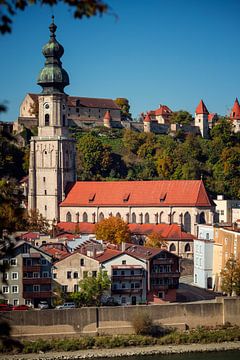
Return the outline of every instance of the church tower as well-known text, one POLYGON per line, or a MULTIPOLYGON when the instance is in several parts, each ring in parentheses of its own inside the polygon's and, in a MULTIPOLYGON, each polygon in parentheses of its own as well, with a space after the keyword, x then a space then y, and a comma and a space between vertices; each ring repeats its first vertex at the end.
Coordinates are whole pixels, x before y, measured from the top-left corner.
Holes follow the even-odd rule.
POLYGON ((206 139, 209 137, 209 132, 208 117, 209 113, 207 108, 202 99, 200 102, 197 107, 195 111, 195 126, 199 127, 202 137, 206 139))
POLYGON ((50 38, 47 44, 43 47, 42 52, 46 59, 45 64, 39 75, 37 83, 42 87, 42 93, 38 96, 39 104, 39 113, 38 136, 31 138, 30 147, 29 182, 28 210, 37 209, 48 221, 59 220, 59 203, 64 200, 66 187, 75 181, 76 174, 75 163, 75 144, 74 140, 68 137, 67 102, 68 95, 64 93, 65 86, 69 85, 69 78, 67 72, 62 68, 62 64, 60 60, 64 52, 63 46, 57 42, 55 34, 57 27, 54 23, 54 16, 50 28, 50 38))

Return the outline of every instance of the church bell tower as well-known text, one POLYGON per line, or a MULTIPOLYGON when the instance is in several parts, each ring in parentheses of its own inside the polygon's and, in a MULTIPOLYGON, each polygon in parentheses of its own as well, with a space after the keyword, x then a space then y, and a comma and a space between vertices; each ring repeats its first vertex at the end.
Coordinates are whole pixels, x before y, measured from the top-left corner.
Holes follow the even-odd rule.
POLYGON ((48 221, 59 220, 59 203, 64 200, 66 188, 68 184, 72 183, 76 180, 75 157, 75 144, 74 140, 68 137, 67 102, 68 97, 64 90, 65 86, 69 85, 69 78, 67 72, 62 68, 62 64, 60 60, 64 52, 63 46, 57 42, 55 34, 57 27, 54 23, 54 16, 49 27, 50 31, 50 38, 47 44, 43 47, 42 52, 46 59, 45 64, 39 75, 37 83, 42 87, 42 91, 38 98, 39 103, 38 130, 38 136, 31 138, 30 147, 29 180, 28 210, 38 210, 48 221))

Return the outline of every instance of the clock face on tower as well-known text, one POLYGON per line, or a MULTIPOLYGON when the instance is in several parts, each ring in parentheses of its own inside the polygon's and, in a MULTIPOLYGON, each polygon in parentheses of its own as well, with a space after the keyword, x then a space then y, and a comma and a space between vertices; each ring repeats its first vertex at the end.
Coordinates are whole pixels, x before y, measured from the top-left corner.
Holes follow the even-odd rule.
POLYGON ((45 109, 49 109, 49 104, 47 103, 45 103, 44 106, 45 109))

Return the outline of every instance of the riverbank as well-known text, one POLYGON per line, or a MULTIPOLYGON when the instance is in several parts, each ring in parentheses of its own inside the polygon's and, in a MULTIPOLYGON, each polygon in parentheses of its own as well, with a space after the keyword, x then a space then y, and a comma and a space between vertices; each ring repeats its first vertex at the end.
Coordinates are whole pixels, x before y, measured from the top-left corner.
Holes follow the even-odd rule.
POLYGON ((34 354, 29 354, 7 355, 1 354, 0 357, 1 360, 68 360, 103 358, 129 357, 133 356, 156 355, 160 354, 163 355, 176 354, 198 352, 212 352, 236 350, 240 351, 240 341, 235 341, 233 342, 203 344, 175 345, 160 345, 140 347, 136 347, 108 349, 94 349, 74 351, 60 352, 54 352, 34 354))

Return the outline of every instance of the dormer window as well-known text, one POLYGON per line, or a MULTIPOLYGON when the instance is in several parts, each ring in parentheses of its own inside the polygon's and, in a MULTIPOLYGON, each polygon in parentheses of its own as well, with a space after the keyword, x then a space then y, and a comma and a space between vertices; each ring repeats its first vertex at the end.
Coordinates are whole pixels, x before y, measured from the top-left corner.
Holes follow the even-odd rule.
POLYGON ((161 202, 165 201, 167 193, 161 193, 160 196, 160 202, 161 202))
POLYGON ((131 193, 125 193, 123 197, 123 201, 126 202, 129 200, 130 194, 131 193))
POLYGON ((89 196, 88 200, 89 202, 93 202, 95 198, 96 193, 90 193, 89 196))

